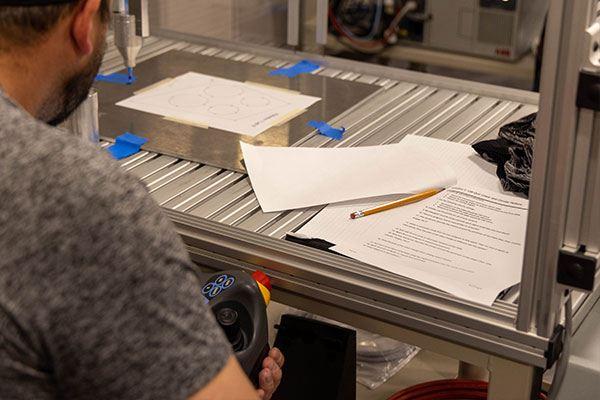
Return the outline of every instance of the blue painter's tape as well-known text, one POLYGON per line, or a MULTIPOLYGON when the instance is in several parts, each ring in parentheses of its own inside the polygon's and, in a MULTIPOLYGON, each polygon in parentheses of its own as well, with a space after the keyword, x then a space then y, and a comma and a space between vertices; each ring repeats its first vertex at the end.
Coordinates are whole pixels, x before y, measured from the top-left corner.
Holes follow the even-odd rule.
POLYGON ((127 85, 131 85, 137 80, 135 76, 126 74, 118 73, 112 73, 114 74, 104 75, 98 74, 96 77, 96 81, 112 83, 127 85))
POLYGON ((144 144, 148 142, 148 139, 141 137, 135 135, 130 133, 126 133, 121 135, 116 138, 115 144, 111 145, 107 150, 115 159, 120 160, 124 158, 128 157, 139 152, 141 148, 144 144))
POLYGON ((317 121, 311 120, 308 124, 309 126, 314 128, 318 130, 320 134, 326 136, 335 140, 341 140, 346 129, 342 127, 343 128, 337 129, 339 128, 334 128, 328 124, 322 121, 317 121))
POLYGON ((292 78, 297 76, 301 74, 309 73, 321 67, 320 66, 308 60, 303 60, 290 67, 285 68, 281 68, 274 70, 269 73, 270 76, 276 76, 281 75, 286 76, 292 78))

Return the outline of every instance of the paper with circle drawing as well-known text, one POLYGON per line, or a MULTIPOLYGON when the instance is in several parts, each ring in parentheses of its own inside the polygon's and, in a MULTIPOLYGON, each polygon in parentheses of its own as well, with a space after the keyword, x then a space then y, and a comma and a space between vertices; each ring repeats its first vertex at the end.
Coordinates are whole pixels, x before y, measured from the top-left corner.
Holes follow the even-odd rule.
POLYGON ((207 126, 248 136, 256 136, 281 121, 286 115, 306 109, 321 99, 319 98, 281 90, 260 85, 220 78, 193 72, 189 72, 161 85, 142 92, 118 103, 116 105, 167 117, 174 120, 185 121, 202 126, 207 126))
POLYGON ((456 183, 456 176, 452 169, 416 147, 403 143, 370 147, 334 148, 268 147, 255 146, 241 142, 244 160, 255 193, 263 211, 267 212, 280 211, 396 193, 414 193, 428 189, 446 187, 456 183))

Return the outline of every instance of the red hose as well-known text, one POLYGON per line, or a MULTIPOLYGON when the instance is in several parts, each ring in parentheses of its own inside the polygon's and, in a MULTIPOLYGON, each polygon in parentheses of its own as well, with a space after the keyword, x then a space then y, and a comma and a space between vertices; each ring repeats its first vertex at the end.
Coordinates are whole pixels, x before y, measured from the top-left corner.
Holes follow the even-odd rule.
MULTIPOLYGON (((413 386, 396 393, 387 399, 389 400, 487 400, 487 395, 488 383, 481 381, 462 379, 452 379, 448 380, 441 380, 429 382, 413 386)), ((540 393, 539 400, 547 400, 546 394, 540 393)))

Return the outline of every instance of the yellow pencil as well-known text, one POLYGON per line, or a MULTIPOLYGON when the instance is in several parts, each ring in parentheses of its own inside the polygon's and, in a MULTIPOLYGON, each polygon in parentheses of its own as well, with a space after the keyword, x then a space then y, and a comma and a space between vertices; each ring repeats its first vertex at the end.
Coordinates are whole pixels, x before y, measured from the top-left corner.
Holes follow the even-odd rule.
POLYGON ((408 197, 392 202, 378 206, 373 208, 355 212, 351 213, 350 216, 351 219, 356 219, 392 209, 423 200, 430 197, 442 192, 445 188, 437 189, 431 189, 408 197))

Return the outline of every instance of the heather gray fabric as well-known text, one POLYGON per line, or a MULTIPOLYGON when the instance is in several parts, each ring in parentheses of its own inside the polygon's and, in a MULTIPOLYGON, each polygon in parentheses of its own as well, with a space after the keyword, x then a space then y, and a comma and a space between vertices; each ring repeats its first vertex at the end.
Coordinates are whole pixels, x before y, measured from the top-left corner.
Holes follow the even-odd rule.
POLYGON ((125 173, 104 151, 39 122, 14 105, 0 91, 0 399, 184 399, 198 391, 220 371, 230 354, 229 345, 200 294, 200 287, 181 241, 140 182, 125 173))

